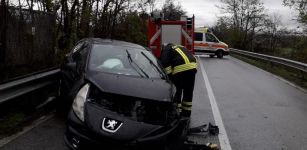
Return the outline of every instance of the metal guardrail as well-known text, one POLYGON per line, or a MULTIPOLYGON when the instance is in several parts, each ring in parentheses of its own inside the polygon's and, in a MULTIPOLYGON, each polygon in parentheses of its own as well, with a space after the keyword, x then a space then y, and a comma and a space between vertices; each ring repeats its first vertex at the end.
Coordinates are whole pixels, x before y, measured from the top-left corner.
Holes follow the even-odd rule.
POLYGON ((256 53, 246 51, 242 50, 235 49, 231 48, 230 51, 230 53, 233 53, 247 56, 264 60, 275 63, 280 64, 293 68, 300 70, 304 72, 307 72, 307 64, 301 62, 295 61, 288 59, 278 57, 267 55, 256 53))
POLYGON ((59 76, 60 70, 61 69, 53 69, 55 70, 50 70, 45 72, 36 74, 26 77, 9 82, 2 84, 0 84, 0 104, 10 100, 29 93, 36 90, 52 85, 59 81, 58 74, 59 76))

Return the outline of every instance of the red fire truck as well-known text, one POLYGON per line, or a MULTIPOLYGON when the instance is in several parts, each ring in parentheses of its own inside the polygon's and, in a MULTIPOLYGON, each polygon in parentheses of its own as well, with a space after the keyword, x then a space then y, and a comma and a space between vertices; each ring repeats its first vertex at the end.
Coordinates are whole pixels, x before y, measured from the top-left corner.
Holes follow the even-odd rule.
MULTIPOLYGON (((194 14, 192 18, 185 17, 187 16, 182 16, 180 20, 171 21, 163 19, 163 14, 159 14, 156 16, 152 16, 148 21, 148 46, 152 51, 156 57, 160 57, 162 45, 165 43, 170 43, 179 44, 184 46, 188 49, 194 54, 194 14)), ((188 129, 189 133, 193 133, 210 132, 210 134, 216 136, 219 132, 218 127, 213 125, 211 123, 207 124, 197 127, 188 129), (207 128, 207 130, 204 129, 207 128)), ((190 141, 184 145, 183 149, 187 149, 196 150, 205 149, 212 150, 217 149, 217 145, 210 142, 207 144, 200 144, 195 141, 190 141)), ((215 139, 211 137, 210 140, 215 139)), ((188 137, 191 135, 187 135, 188 137)))
POLYGON ((190 19, 186 16, 182 16, 180 20, 164 20, 163 14, 159 13, 160 14, 152 15, 153 16, 148 19, 148 47, 152 50, 155 55, 155 56, 159 57, 161 52, 162 44, 167 43, 171 43, 183 45, 193 53, 194 53, 194 42, 193 38, 194 34, 194 15, 190 19))

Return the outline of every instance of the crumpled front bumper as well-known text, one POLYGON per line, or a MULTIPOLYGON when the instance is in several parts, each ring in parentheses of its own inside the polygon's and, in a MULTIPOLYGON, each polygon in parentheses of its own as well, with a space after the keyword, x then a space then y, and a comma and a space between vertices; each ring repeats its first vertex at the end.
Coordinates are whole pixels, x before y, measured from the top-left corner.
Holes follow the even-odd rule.
MULTIPOLYGON (((130 141, 116 141, 109 138, 104 137, 94 132, 82 122, 79 120, 72 110, 68 114, 67 129, 64 138, 65 142, 70 149, 102 149, 106 148, 119 149, 147 149, 145 150, 153 149, 157 150, 158 149, 163 149, 160 147, 165 147, 165 145, 169 145, 169 147, 180 147, 180 143, 183 143, 186 134, 185 130, 188 124, 188 120, 183 120, 179 121, 173 126, 169 128, 157 131, 155 134, 150 134, 147 136, 143 137, 130 141)), ((136 130, 138 129, 133 129, 136 130)))

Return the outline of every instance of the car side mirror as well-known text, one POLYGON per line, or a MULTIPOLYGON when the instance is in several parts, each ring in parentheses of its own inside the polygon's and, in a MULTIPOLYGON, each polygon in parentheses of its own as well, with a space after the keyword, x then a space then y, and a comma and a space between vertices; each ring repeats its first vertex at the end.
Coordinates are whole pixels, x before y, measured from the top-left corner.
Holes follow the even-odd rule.
POLYGON ((64 58, 64 62, 67 63, 71 62, 71 57, 69 52, 68 54, 66 54, 64 58))

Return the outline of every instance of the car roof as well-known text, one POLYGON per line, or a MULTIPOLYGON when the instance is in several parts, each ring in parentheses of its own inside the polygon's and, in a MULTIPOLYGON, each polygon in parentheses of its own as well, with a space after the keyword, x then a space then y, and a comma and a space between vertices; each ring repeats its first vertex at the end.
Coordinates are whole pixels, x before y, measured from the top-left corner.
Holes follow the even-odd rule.
POLYGON ((88 39, 83 39, 84 41, 88 41, 93 44, 109 45, 120 46, 132 48, 134 48, 146 50, 143 46, 136 44, 128 42, 117 40, 109 39, 93 38, 86 38, 88 39))

